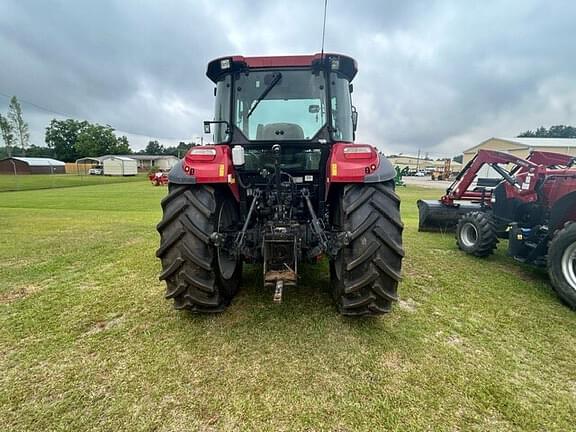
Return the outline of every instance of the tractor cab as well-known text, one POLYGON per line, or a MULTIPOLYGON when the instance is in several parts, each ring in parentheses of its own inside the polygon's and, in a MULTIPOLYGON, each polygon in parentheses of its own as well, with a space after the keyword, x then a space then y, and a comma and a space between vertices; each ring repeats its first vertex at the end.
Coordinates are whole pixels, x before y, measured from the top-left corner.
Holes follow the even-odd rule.
POLYGON ((205 122, 206 131, 213 124, 213 139, 216 144, 240 145, 244 154, 243 170, 249 171, 256 170, 267 165, 272 168, 274 156, 270 151, 273 144, 281 144, 281 168, 289 170, 319 171, 321 159, 327 156, 329 144, 336 142, 354 142, 357 114, 351 103, 352 80, 357 72, 355 61, 347 56, 330 54, 309 56, 275 57, 226 57, 209 62, 207 75, 216 84, 215 91, 216 100, 214 121, 205 122))

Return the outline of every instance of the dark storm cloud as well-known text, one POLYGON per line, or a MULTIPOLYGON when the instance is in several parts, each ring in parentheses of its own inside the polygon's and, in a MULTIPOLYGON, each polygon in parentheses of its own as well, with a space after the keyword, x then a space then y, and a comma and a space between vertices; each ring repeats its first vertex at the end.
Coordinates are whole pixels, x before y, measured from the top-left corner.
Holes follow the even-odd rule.
POLYGON ((201 5, 175 3, 113 2, 24 2, 6 4, 0 15, 0 47, 6 62, 0 71, 0 91, 18 96, 42 106, 78 117, 111 124, 118 128, 156 136, 190 137, 198 128, 198 117, 210 116, 210 87, 204 77, 205 63, 213 55, 211 45, 228 45, 224 35, 213 30, 201 5))
MULTIPOLYGON (((360 69, 353 97, 360 113, 359 140, 374 143, 389 152, 412 152, 420 148, 435 154, 452 154, 492 135, 511 135, 543 124, 576 123, 576 87, 574 83, 575 61, 572 55, 574 34, 572 22, 576 7, 572 2, 503 1, 499 2, 415 1, 398 2, 329 0, 325 49, 350 54, 358 60, 360 69)), ((285 2, 263 1, 102 1, 23 1, 3 2, 0 8, 0 50, 3 62, 0 72, 0 92, 12 94, 58 111, 156 137, 190 137, 198 133, 201 120, 211 116, 211 85, 204 75, 207 60, 236 52, 247 55, 318 52, 321 40, 322 0, 285 2)), ((50 118, 25 106, 37 140, 41 140, 42 129, 50 118)))

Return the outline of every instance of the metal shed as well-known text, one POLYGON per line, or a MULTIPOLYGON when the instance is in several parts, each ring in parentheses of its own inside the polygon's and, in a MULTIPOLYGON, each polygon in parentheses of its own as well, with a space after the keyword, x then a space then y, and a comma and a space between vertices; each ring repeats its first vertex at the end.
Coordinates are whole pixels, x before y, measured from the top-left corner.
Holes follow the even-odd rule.
POLYGON ((122 156, 105 156, 102 162, 104 175, 115 176, 130 176, 137 175, 137 161, 128 157, 122 156))
POLYGON ((21 157, 11 157, 0 160, 0 174, 65 174, 65 163, 51 158, 21 157))
POLYGON ((76 167, 76 171, 78 175, 88 175, 90 169, 94 167, 102 164, 102 159, 97 157, 86 157, 75 160, 76 167))

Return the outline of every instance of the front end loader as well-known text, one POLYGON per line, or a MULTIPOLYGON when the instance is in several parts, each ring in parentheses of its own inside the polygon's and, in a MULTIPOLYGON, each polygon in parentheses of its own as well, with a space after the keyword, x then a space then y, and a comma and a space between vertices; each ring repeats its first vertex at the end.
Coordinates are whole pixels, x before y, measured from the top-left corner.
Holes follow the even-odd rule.
POLYGON ((534 151, 525 159, 506 153, 481 149, 476 156, 468 163, 439 201, 421 200, 417 202, 419 210, 419 231, 456 231, 457 246, 463 251, 477 257, 486 257, 492 254, 500 238, 508 238, 508 254, 518 261, 531 265, 547 267, 552 284, 561 299, 572 307, 576 308, 576 216, 576 170, 572 156, 548 152, 534 151), (496 177, 478 178, 478 174, 486 166, 491 167, 496 177))
POLYGON ((324 255, 330 260, 331 294, 340 313, 354 316, 379 315, 390 311, 392 303, 397 300, 397 288, 401 275, 403 225, 400 216, 400 200, 394 191, 395 172, 391 164, 371 145, 354 143, 358 114, 351 102, 352 81, 357 72, 356 62, 350 57, 334 54, 318 54, 307 56, 261 57, 223 57, 208 63, 207 75, 215 85, 215 118, 204 123, 205 132, 213 134, 214 145, 193 147, 169 174, 169 193, 162 201, 163 217, 157 228, 162 239, 157 254, 163 264, 160 279, 167 283, 166 297, 173 299, 175 308, 201 312, 221 312, 228 306, 240 287, 243 262, 263 265, 263 282, 275 302, 281 303, 285 290, 298 284, 300 266, 304 263, 315 263, 324 255))

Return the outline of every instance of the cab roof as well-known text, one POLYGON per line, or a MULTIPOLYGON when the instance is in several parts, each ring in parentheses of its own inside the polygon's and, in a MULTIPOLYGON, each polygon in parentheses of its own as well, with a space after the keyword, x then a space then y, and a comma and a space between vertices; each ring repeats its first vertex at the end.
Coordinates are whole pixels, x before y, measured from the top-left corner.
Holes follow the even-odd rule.
POLYGON ((338 71, 347 77, 351 82, 358 70, 356 61, 352 57, 334 53, 318 53, 311 55, 266 56, 249 57, 239 56, 231 56, 218 58, 208 63, 206 76, 216 83, 222 76, 232 72, 240 71, 250 69, 258 69, 267 68, 272 69, 296 67, 315 67, 338 71))

